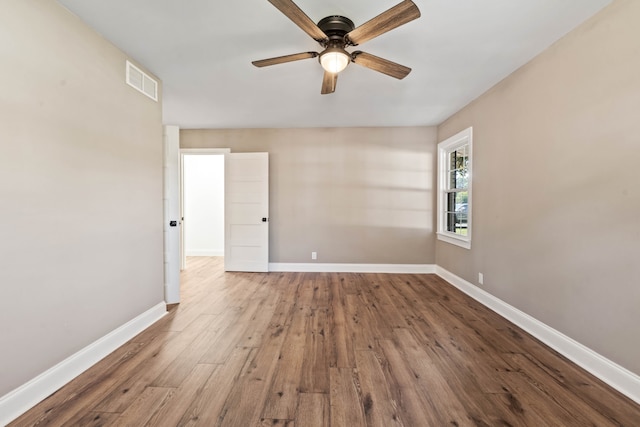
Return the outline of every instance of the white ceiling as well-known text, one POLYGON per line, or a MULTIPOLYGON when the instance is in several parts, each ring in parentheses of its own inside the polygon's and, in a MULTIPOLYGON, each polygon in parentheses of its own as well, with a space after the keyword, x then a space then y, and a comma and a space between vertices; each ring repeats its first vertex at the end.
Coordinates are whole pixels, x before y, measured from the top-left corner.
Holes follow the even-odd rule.
MULTIPOLYGON (((316 58, 264 68, 253 67, 250 61, 306 51, 320 51, 321 47, 266 0, 58 0, 109 40, 160 78, 164 86, 164 122, 186 128, 240 128, 394 126, 418 126, 439 124, 606 5, 611 0, 414 0, 423 16, 356 48, 413 68, 412 73, 402 81, 353 64, 339 76, 336 94, 320 95, 323 71, 316 58)), ((293 0, 315 22, 328 15, 346 15, 358 26, 396 4, 401 0, 293 0)))

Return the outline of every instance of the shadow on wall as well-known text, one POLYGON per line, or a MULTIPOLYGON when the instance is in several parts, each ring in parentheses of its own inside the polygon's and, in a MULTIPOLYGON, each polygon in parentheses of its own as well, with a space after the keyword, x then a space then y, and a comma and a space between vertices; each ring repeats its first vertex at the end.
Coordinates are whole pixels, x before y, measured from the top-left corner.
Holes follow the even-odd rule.
POLYGON ((432 263, 426 254, 432 253, 434 222, 434 158, 433 153, 399 149, 391 144, 362 147, 328 143, 322 148, 322 157, 312 151, 306 151, 300 156, 291 157, 273 156, 272 191, 272 204, 282 214, 272 219, 273 235, 277 240, 272 242, 272 258, 307 262, 307 252, 318 251, 318 262, 383 263, 432 263), (280 245, 281 241, 296 242, 288 247, 280 245), (301 251, 303 255, 301 260, 296 251, 301 251))

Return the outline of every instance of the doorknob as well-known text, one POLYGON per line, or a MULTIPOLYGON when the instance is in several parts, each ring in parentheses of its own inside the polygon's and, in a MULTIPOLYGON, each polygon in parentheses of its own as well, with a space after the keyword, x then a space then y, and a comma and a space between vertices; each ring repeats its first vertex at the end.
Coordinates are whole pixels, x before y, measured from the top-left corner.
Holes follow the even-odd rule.
POLYGON ((268 218, 264 217, 262 218, 262 222, 268 222, 268 218))

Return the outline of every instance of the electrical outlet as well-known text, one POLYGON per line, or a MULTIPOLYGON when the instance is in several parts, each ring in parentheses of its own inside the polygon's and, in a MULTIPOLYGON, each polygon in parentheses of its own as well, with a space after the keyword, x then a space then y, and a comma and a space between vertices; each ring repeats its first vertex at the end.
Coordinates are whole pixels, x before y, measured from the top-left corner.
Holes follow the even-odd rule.
POLYGON ((313 260, 317 260, 317 252, 312 252, 311 255, 311 259, 313 260))
POLYGON ((484 278, 483 273, 478 273, 478 281, 480 285, 483 285, 484 281, 484 278))

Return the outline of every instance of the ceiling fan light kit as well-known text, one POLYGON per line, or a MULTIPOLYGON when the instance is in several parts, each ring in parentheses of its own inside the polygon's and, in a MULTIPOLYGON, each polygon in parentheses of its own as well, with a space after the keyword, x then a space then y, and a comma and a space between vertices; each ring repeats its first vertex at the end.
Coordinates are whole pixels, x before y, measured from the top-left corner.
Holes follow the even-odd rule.
POLYGON ((344 70, 348 65, 351 59, 350 55, 343 49, 339 48, 328 48, 321 53, 319 59, 322 66, 325 71, 332 73, 338 73, 344 70))
POLYGON ((356 46, 420 17, 419 8, 410 0, 405 0, 362 25, 356 28, 353 22, 348 18, 336 15, 325 17, 316 24, 291 0, 267 0, 322 46, 324 50, 320 53, 314 52, 307 52, 251 62, 257 67, 261 67, 318 57, 324 72, 321 94, 334 93, 338 74, 342 71, 352 62, 398 79, 403 79, 412 69, 379 57, 359 51, 352 53, 347 52, 345 48, 349 46, 356 46))

